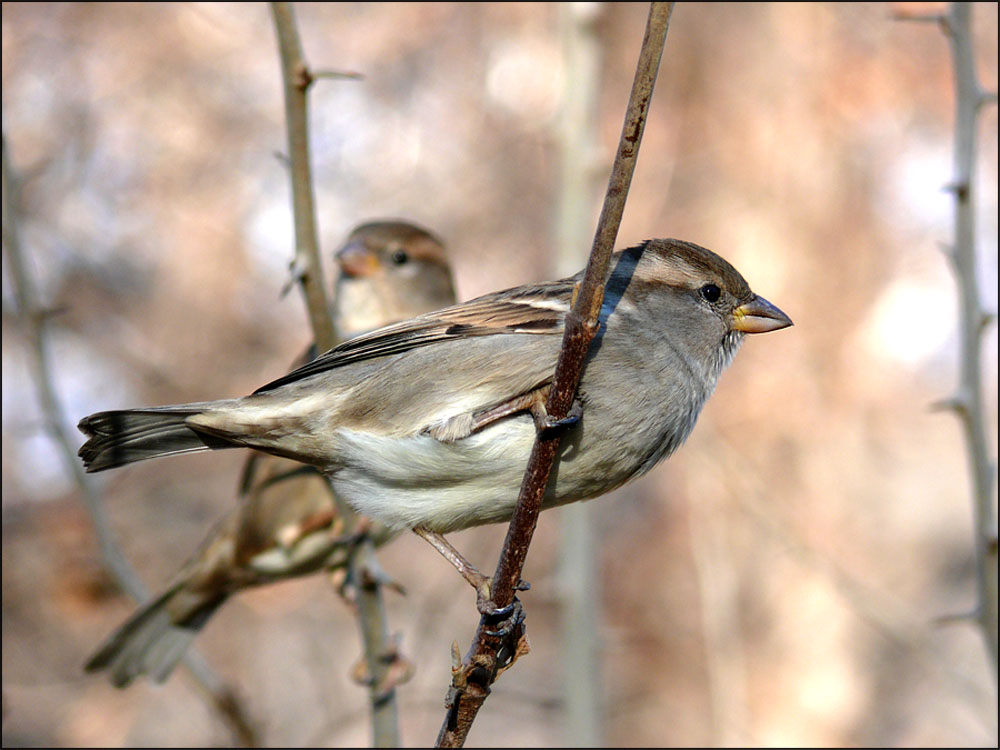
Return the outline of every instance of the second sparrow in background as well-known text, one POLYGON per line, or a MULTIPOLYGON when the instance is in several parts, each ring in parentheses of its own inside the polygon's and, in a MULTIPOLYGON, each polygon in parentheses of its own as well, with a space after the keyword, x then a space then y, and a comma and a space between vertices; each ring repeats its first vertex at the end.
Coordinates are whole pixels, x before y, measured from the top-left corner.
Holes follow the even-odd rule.
MULTIPOLYGON (((238 505, 213 530, 164 592, 137 610, 88 661, 87 671, 109 670, 113 684, 123 688, 141 673, 163 682, 172 671, 197 633, 228 597, 239 590, 346 565, 351 546, 342 540, 347 530, 325 478, 314 468, 292 460, 255 452, 247 460, 240 485, 238 505)), ((336 254, 337 267, 335 321, 338 335, 343 341, 374 329, 455 303, 453 280, 442 243, 429 232, 404 221, 376 221, 356 227, 336 254)), ((374 522, 369 533, 377 545, 394 536, 383 525, 374 522)), ((293 364, 296 368, 317 356, 313 347, 293 364)))

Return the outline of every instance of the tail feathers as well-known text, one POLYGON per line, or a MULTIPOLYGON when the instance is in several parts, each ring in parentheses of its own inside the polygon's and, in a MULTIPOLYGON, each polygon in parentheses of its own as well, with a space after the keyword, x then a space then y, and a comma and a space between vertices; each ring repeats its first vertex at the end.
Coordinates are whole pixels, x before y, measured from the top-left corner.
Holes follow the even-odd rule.
POLYGON ((183 584, 178 584, 144 606, 112 634, 96 653, 91 657, 84 667, 88 673, 109 669, 111 682, 117 687, 127 687, 138 675, 145 674, 157 682, 164 682, 177 665, 196 635, 215 611, 228 598, 224 594, 206 601, 182 622, 174 622, 167 606, 183 584))
POLYGON ((155 457, 191 452, 234 447, 233 443, 219 437, 197 432, 186 424, 187 418, 219 405, 223 402, 205 402, 175 406, 95 413, 81 420, 78 426, 89 438, 78 451, 87 472, 96 472, 155 457))

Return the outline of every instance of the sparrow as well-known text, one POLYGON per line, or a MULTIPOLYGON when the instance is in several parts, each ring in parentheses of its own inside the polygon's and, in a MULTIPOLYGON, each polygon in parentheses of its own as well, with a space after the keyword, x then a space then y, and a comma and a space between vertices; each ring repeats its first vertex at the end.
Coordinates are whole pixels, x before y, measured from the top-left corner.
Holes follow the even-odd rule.
MULTIPOLYGON (((87 671, 109 670, 111 681, 120 688, 129 684, 137 675, 145 673, 158 682, 164 681, 177 665, 190 643, 216 610, 241 589, 347 566, 351 549, 350 535, 325 478, 314 468, 286 458, 254 452, 247 459, 240 479, 238 504, 217 524, 164 591, 141 607, 107 639, 85 665, 87 671)), ((454 283, 442 242, 428 231, 404 221, 374 221, 357 226, 335 254, 336 267, 334 320, 339 338, 343 341, 366 331, 455 303, 454 283)), ((379 523, 371 523, 366 534, 379 546, 395 535, 379 523)), ((302 366, 317 356, 312 346, 292 366, 302 366)))
POLYGON ((444 246, 440 239, 426 230, 405 221, 383 220, 362 224, 354 229, 336 255, 339 272, 335 282, 336 295, 335 324, 338 334, 345 340, 375 329, 453 304, 456 300, 454 282, 444 246))
MULTIPOLYGON (((150 458, 214 449, 248 447, 314 465, 326 474, 334 490, 358 512, 396 530, 409 529, 432 535, 510 519, 561 346, 565 320, 583 271, 569 278, 508 289, 394 324, 344 342, 311 362, 243 397, 171 406, 101 412, 82 419, 79 427, 89 438, 79 451, 87 472, 100 471, 150 458)), ((786 314, 753 292, 735 267, 705 247, 674 239, 654 239, 613 254, 596 335, 587 353, 577 392, 582 416, 565 428, 542 509, 602 495, 643 474, 672 453, 689 435, 700 411, 746 334, 774 331, 793 324, 786 314)))

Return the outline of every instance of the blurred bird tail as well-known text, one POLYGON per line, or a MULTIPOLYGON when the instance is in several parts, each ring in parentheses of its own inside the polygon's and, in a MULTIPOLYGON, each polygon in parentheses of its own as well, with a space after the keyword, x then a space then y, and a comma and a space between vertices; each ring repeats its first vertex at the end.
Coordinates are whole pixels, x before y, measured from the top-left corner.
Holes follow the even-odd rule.
POLYGON ((146 674, 157 682, 163 682, 178 664, 194 638, 214 612, 227 598, 226 593, 202 600, 181 622, 175 622, 168 608, 175 596, 182 594, 182 581, 143 606, 111 635, 95 654, 89 659, 84 668, 88 673, 109 669, 111 682, 117 687, 126 687, 137 675, 146 674))
POLYGON ((219 437, 196 431, 186 424, 187 418, 230 402, 216 401, 164 407, 101 412, 86 417, 79 422, 78 427, 89 438, 80 449, 78 454, 82 459, 87 472, 96 472, 155 457, 214 449, 236 447, 235 443, 219 437))

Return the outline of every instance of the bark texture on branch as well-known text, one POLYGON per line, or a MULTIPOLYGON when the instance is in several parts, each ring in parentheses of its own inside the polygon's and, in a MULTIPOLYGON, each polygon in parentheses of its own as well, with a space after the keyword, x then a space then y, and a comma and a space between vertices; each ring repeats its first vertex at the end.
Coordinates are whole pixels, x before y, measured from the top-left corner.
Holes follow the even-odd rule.
MULTIPOLYGON (((674 3, 650 3, 649 15, 620 139, 585 275, 577 292, 573 308, 567 316, 561 352, 546 406, 548 414, 557 420, 566 417, 572 405, 586 353, 595 334, 611 257, 634 170, 674 3)), ((517 624, 506 638, 490 635, 484 618, 480 623, 472 645, 464 660, 453 668, 453 681, 446 700, 447 713, 437 740, 439 747, 463 746, 469 730, 495 679, 525 648, 522 625, 517 624)), ((540 433, 536 438, 523 481, 518 501, 492 583, 492 603, 501 608, 512 603, 537 520, 541 502, 560 442, 559 434, 540 433)))

